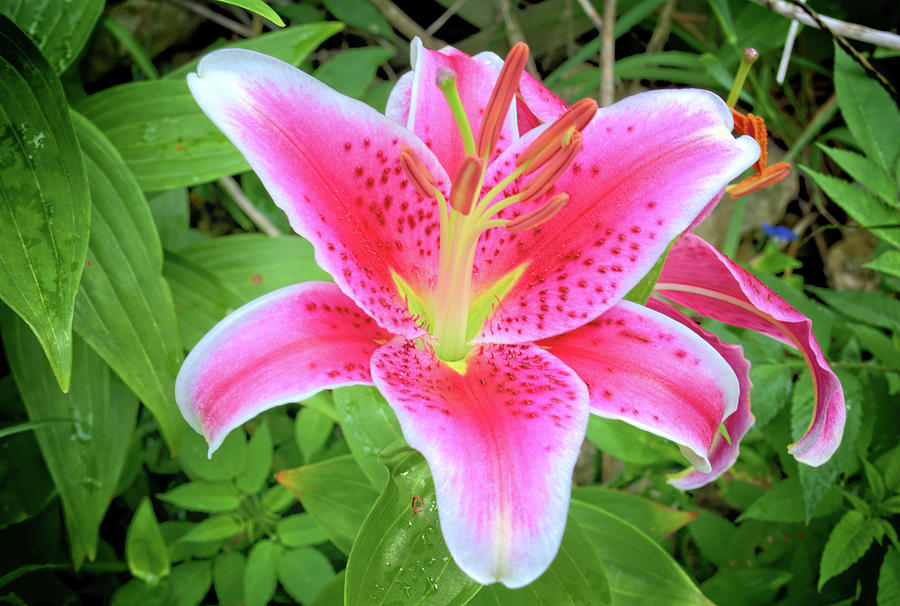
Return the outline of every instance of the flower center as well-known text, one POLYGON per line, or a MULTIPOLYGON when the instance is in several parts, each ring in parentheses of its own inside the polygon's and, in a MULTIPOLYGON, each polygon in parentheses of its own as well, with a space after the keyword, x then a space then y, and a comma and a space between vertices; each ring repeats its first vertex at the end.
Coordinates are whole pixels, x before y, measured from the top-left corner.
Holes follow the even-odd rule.
POLYGON ((435 186, 435 180, 423 162, 406 146, 401 153, 401 163, 411 182, 421 195, 437 199, 440 219, 440 252, 437 284, 424 313, 427 329, 434 339, 434 353, 445 362, 464 360, 469 351, 470 331, 478 329, 489 310, 478 318, 472 315, 472 275, 478 240, 484 231, 498 227, 514 232, 533 228, 548 220, 564 206, 570 197, 565 193, 556 193, 535 208, 512 219, 499 219, 497 214, 512 205, 528 203, 543 198, 574 160, 582 145, 582 132, 597 110, 597 103, 587 98, 578 102, 549 126, 517 157, 515 170, 482 195, 488 160, 494 152, 528 57, 528 46, 520 43, 513 47, 506 59, 485 110, 477 136, 473 135, 456 86, 456 74, 448 68, 438 69, 437 84, 443 92, 460 133, 466 155, 453 178, 448 201, 435 186), (512 182, 523 175, 531 177, 516 194, 504 198, 503 192, 512 182))

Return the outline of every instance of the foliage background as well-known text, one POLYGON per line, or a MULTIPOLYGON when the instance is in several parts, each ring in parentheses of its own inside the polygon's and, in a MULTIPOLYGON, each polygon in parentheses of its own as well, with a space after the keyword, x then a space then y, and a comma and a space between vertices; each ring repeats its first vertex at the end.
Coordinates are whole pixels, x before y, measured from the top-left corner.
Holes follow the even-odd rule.
MULTIPOLYGON (((739 201, 726 200, 699 230, 808 316, 844 386, 849 410, 845 439, 833 461, 814 469, 797 464, 783 449, 803 432, 814 394, 801 357, 760 336, 708 323, 722 338, 742 344, 753 365, 753 411, 757 419, 732 470, 712 485, 686 494, 667 486, 664 475, 684 466, 676 447, 617 422, 592 419, 561 554, 541 580, 518 592, 472 584, 451 562, 441 539, 427 465, 403 444, 393 414, 373 388, 345 388, 266 413, 232 434, 210 461, 201 438, 185 426, 172 399, 173 380, 185 352, 227 311, 276 287, 327 276, 313 264, 311 247, 294 235, 240 155, 199 111, 183 80, 203 52, 227 44, 263 50, 301 67, 338 90, 382 109, 394 80, 408 68, 408 39, 419 34, 432 49, 446 42, 472 53, 488 49, 502 55, 518 39, 530 43, 534 72, 567 101, 598 94, 600 34, 579 1, 491 2, 348 0, 195 2, 191 0, 0 0, 0 130, 0 338, 0 601, 13 604, 386 604, 702 604, 900 604, 898 393, 900 389, 900 201, 900 114, 892 97, 822 31, 801 29, 783 86, 773 79, 790 21, 745 0, 619 0, 614 31, 616 97, 655 87, 698 86, 726 95, 744 46, 761 51, 739 106, 767 119, 771 154, 795 165, 788 180, 739 201), (788 225, 800 238, 785 243, 766 236, 763 223, 788 225), (281 29, 252 11, 285 21, 281 29)), ((900 4, 889 2, 812 1, 820 13, 883 30, 898 29, 900 4)), ((898 51, 853 43, 890 80, 898 51)))

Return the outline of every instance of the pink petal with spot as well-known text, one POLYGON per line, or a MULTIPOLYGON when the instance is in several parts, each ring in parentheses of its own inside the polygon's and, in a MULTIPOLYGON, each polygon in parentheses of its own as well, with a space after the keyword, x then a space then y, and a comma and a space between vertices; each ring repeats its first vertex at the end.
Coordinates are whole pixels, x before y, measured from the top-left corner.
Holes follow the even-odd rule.
POLYGON ((542 124, 551 122, 563 114, 568 109, 568 105, 548 89, 538 80, 527 72, 523 72, 518 91, 517 113, 519 132, 524 133, 542 124))
POLYGON ((712 467, 707 455, 713 446, 719 425, 738 407, 739 383, 732 369, 710 344, 679 322, 632 302, 622 301, 595 320, 569 333, 538 342, 575 371, 588 386, 592 412, 604 418, 617 419, 676 442, 695 467, 708 473, 712 467))
POLYGON ((483 585, 500 581, 510 588, 522 587, 541 575, 558 551, 566 521, 574 463, 584 437, 588 416, 588 395, 583 382, 560 361, 533 344, 513 346, 483 346, 467 357, 465 374, 460 374, 412 343, 396 341, 377 350, 371 361, 374 382, 396 413, 407 442, 426 457, 434 480, 442 532, 453 558, 465 573, 483 585))
MULTIPOLYGON (((463 105, 474 135, 477 136, 482 116, 503 64, 503 60, 493 53, 480 53, 472 58, 456 49, 448 48, 437 51, 425 49, 417 37, 411 44, 413 76, 409 114, 407 127, 418 135, 439 159, 448 175, 455 175, 465 156, 461 137, 446 100, 436 83, 437 70, 443 67, 451 69, 457 74, 457 85, 463 105)), ((515 104, 512 104, 501 132, 497 150, 492 158, 518 138, 515 114, 515 104)))
POLYGON ((391 272, 395 272, 419 293, 426 293, 436 279, 439 220, 436 202, 418 195, 399 164, 402 145, 408 145, 421 157, 444 190, 449 190, 449 181, 434 156, 412 133, 364 104, 336 93, 310 76, 274 58, 247 50, 230 49, 213 52, 200 62, 197 74, 188 75, 188 84, 199 105, 244 154, 280 208, 285 211, 294 229, 314 244, 318 264, 332 275, 339 286, 386 329, 412 338, 422 334, 395 285, 391 272))
POLYGON ((372 384, 370 358, 379 345, 394 337, 382 329, 333 284, 324 282, 307 282, 274 291, 245 305, 229 315, 204 336, 187 357, 177 377, 175 389, 177 403, 188 423, 207 438, 212 453, 230 431, 265 410, 281 404, 299 401, 323 389, 355 384, 372 384))
POLYGON ((676 487, 684 490, 697 488, 715 480, 734 464, 739 454, 739 444, 755 421, 751 412, 750 391, 752 386, 749 376, 750 364, 743 355, 742 347, 721 341, 718 337, 702 328, 695 322, 671 306, 666 304, 655 298, 651 298, 647 303, 647 307, 665 315, 687 327, 712 346, 730 366, 738 379, 740 391, 737 410, 723 421, 731 443, 720 433, 716 433, 708 457, 712 468, 706 473, 690 468, 681 473, 669 476, 668 482, 676 487))
POLYGON ((670 252, 656 287, 656 292, 699 313, 729 324, 761 332, 799 350, 811 371, 815 392, 815 409, 809 428, 799 441, 789 447, 789 451, 801 462, 816 466, 828 460, 840 443, 846 416, 843 392, 839 380, 828 364, 811 330, 811 321, 774 293, 755 277, 696 235, 688 233, 677 241, 670 252))
MULTIPOLYGON (((584 131, 584 147, 573 164, 548 193, 531 204, 508 207, 500 216, 507 219, 531 210, 562 191, 569 194, 570 200, 560 212, 534 229, 513 233, 498 227, 482 235, 475 259, 476 293, 482 293, 516 267, 525 266, 524 273, 486 321, 475 341, 508 343, 535 340, 567 332, 595 318, 620 300, 650 269, 673 238, 683 231, 722 188, 756 160, 760 149, 751 137, 732 138, 732 115, 720 98, 704 90, 652 91, 630 97, 610 107, 602 108, 584 131)), ((521 139, 488 168, 487 187, 507 176, 516 154, 534 138, 537 129, 521 139)), ((513 183, 505 192, 508 196, 519 191, 520 183, 513 183)))

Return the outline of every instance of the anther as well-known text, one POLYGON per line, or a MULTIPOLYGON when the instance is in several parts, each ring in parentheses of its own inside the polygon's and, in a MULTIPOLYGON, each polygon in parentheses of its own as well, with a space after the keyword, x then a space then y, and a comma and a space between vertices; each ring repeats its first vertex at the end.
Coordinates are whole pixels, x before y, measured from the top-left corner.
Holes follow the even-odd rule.
MULTIPOLYGON (((561 116, 542 132, 520 155, 516 161, 516 165, 520 166, 532 159, 536 160, 542 156, 541 152, 548 148, 555 148, 559 146, 562 138, 571 127, 580 132, 584 129, 594 116, 598 107, 596 101, 589 99, 582 99, 573 105, 566 113, 561 116)), ((540 165, 536 162, 529 167, 530 173, 540 165)), ((544 162, 550 157, 547 156, 542 158, 544 162)))
POLYGON ((457 172, 452 184, 449 201, 452 208, 463 215, 468 215, 474 203, 481 182, 481 178, 484 167, 484 159, 470 154, 462 162, 457 172))
POLYGON ((433 186, 436 181, 424 163, 415 153, 412 149, 405 145, 402 148, 400 159, 401 166, 418 193, 429 198, 434 196, 433 186))
POLYGON ((545 194, 565 172, 573 161, 582 147, 583 135, 579 132, 575 132, 568 146, 558 148, 555 153, 544 163, 539 173, 532 178, 522 189, 520 203, 526 203, 545 194))
POLYGON ((548 201, 537 209, 519 216, 509 221, 505 224, 505 228, 511 232, 525 231, 534 228, 548 220, 563 208, 569 199, 569 195, 565 193, 559 193, 554 196, 548 201))
POLYGON ((520 42, 513 46, 505 60, 499 76, 486 107, 477 138, 476 148, 478 155, 484 158, 488 158, 496 145, 510 106, 514 98, 519 85, 520 78, 528 59, 528 46, 520 42))

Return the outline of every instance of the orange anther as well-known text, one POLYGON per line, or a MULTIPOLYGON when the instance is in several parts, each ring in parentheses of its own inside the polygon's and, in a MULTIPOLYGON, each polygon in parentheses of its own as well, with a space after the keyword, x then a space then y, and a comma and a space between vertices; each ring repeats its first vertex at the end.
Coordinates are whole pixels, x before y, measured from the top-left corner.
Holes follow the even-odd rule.
POLYGON ((759 159, 753 165, 754 174, 738 183, 729 187, 727 191, 732 198, 740 197, 769 186, 783 179, 790 173, 790 163, 780 162, 768 167, 767 160, 767 152, 768 138, 766 125, 762 118, 751 113, 745 115, 733 109, 731 109, 734 119, 735 129, 738 133, 751 136, 758 142, 761 151, 759 159))
POLYGON ((481 182, 481 178, 484 168, 484 159, 470 154, 462 162, 457 172, 452 184, 449 201, 452 208, 463 215, 469 215, 481 182))
POLYGON ((525 203, 535 199, 545 194, 565 172, 573 161, 582 147, 583 135, 579 132, 575 132, 568 146, 557 148, 556 153, 549 158, 543 165, 541 169, 522 189, 520 202, 525 203))
POLYGON ((508 231, 513 232, 528 230, 533 228, 548 220, 563 208, 569 199, 569 195, 565 193, 559 193, 554 196, 548 201, 537 209, 519 216, 507 222, 505 227, 508 231))
POLYGON ((727 190, 729 194, 732 198, 737 198, 770 186, 787 177, 790 171, 790 164, 786 162, 780 162, 767 167, 760 173, 756 173, 734 185, 730 186, 727 190))
POLYGON ((402 148, 400 159, 401 166, 415 188, 417 192, 426 197, 434 197, 433 186, 436 181, 424 163, 415 153, 412 149, 405 145, 402 148))
POLYGON ((559 146, 562 138, 570 127, 574 127, 579 132, 585 128, 596 112, 598 107, 596 102, 591 99, 582 99, 573 105, 566 113, 561 116, 548 127, 520 154, 516 161, 516 165, 520 166, 526 162, 535 158, 546 148, 559 146))
POLYGON ((496 145, 511 103, 515 96, 523 70, 527 62, 529 50, 527 45, 520 42, 513 46, 506 58, 485 110, 483 118, 479 128, 476 145, 476 150, 479 156, 488 158, 496 145))

